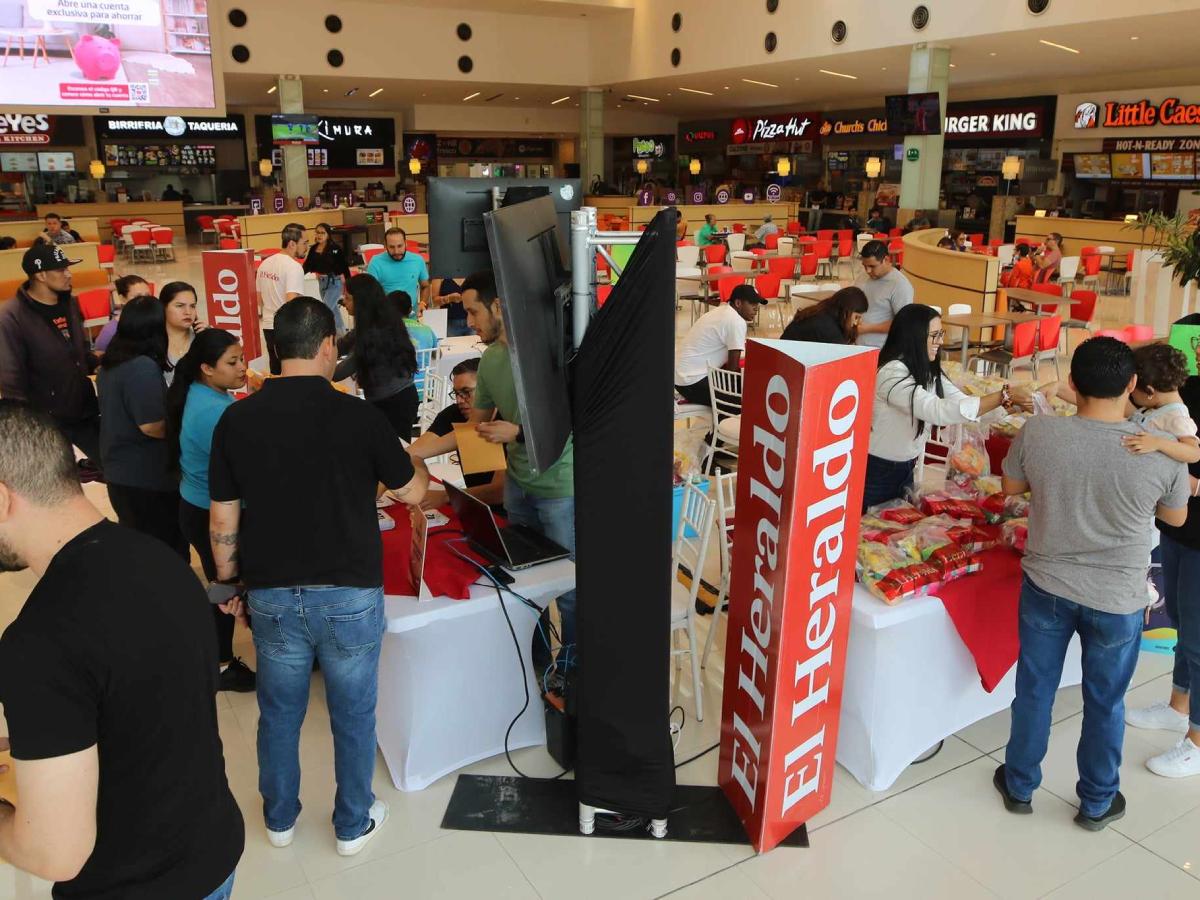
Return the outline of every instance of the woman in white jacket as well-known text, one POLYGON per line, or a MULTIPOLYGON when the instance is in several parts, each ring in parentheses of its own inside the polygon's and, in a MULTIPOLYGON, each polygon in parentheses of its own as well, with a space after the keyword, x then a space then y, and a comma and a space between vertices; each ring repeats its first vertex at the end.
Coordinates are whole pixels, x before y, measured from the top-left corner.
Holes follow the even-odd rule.
POLYGON ((939 353, 945 337, 938 311, 922 304, 911 304, 898 311, 879 356, 863 508, 902 497, 912 484, 915 466, 928 438, 931 425, 944 426, 976 421, 982 415, 1002 405, 1009 406, 1013 400, 1008 383, 999 391, 980 397, 969 397, 941 374, 939 353))

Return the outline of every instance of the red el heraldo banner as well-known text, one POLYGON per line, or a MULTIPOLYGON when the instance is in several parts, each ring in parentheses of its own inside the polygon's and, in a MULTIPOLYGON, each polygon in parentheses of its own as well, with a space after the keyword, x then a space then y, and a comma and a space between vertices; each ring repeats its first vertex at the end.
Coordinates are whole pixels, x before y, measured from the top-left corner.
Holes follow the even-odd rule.
POLYGON ((870 431, 877 353, 871 348, 758 340, 749 342, 745 372, 718 781, 759 853, 770 849, 830 803, 862 497, 870 431))
POLYGON ((214 250, 202 252, 203 271, 208 326, 228 330, 238 338, 243 347, 245 358, 248 363, 262 355, 263 351, 261 342, 253 260, 253 250, 214 250))

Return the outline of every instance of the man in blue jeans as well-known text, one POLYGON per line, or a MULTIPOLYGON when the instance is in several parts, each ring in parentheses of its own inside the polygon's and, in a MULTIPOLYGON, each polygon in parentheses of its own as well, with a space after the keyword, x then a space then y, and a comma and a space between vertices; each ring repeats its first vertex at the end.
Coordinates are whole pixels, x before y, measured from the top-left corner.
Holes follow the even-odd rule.
POLYGON ((1074 417, 1037 416, 1030 418, 1013 443, 1003 467, 1003 490, 1010 495, 1031 491, 1029 527, 1019 614, 1020 650, 1011 731, 1004 764, 995 771, 994 783, 1010 813, 1031 814, 1033 793, 1041 783, 1041 763, 1048 748, 1053 704, 1069 643, 1077 632, 1081 640, 1084 710, 1078 753, 1080 807, 1074 822, 1096 832, 1125 815, 1126 802, 1118 787, 1124 729, 1124 700, 1137 660, 1146 595, 1145 579, 1155 518, 1176 526, 1186 521, 1189 484, 1185 467, 1161 454, 1134 455, 1123 442, 1140 431, 1125 418, 1125 404, 1137 381, 1132 349, 1113 338, 1097 337, 1082 343, 1072 357, 1070 379, 1079 411, 1074 417))
MULTIPOLYGON (((210 465, 210 534, 220 580, 238 579, 249 589, 248 607, 257 653, 258 745, 259 783, 269 841, 276 848, 290 845, 300 810, 299 736, 306 712, 314 659, 320 661, 334 741, 336 790, 333 821, 339 855, 358 854, 386 820, 389 809, 372 792, 376 740, 375 721, 379 658, 384 627, 382 553, 375 503, 380 484, 393 489, 405 503, 420 503, 429 479, 423 464, 413 465, 384 415, 372 405, 338 391, 329 383, 337 361, 333 312, 318 300, 302 297, 287 303, 275 317, 275 337, 283 376, 268 381, 259 392, 227 408, 214 432, 210 465)), ((240 600, 229 605, 240 613, 240 600)))

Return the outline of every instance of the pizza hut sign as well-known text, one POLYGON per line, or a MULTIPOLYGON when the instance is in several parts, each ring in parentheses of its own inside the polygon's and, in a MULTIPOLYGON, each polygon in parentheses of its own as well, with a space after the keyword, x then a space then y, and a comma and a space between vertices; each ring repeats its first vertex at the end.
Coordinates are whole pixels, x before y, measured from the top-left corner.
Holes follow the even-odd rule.
POLYGON ((816 135, 820 129, 820 115, 812 113, 736 119, 731 126, 731 137, 734 144, 774 141, 788 141, 816 135))

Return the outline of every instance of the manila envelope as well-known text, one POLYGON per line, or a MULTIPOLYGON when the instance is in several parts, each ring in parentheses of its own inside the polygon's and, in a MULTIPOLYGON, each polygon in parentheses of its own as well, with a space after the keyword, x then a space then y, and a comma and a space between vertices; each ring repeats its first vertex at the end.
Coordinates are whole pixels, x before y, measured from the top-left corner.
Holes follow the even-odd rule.
POLYGON ((498 471, 506 467, 506 460, 503 445, 490 442, 481 437, 475 429, 475 425, 467 423, 455 423, 453 427, 458 447, 459 460, 464 475, 498 471))

